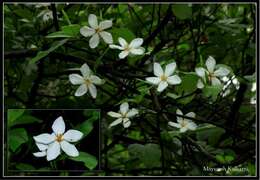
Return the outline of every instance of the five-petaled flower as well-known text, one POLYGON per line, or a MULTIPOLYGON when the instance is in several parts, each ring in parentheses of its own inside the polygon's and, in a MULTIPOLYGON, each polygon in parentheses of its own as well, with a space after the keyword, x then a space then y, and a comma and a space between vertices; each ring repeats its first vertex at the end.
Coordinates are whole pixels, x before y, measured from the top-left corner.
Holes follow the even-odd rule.
POLYGON ((216 62, 214 58, 210 56, 209 56, 205 63, 207 69, 206 69, 202 67, 195 68, 196 73, 200 78, 197 83, 197 87, 201 89, 202 88, 203 88, 205 83, 208 81, 211 85, 215 86, 216 85, 221 85, 221 83, 220 78, 221 78, 228 75, 230 72, 227 68, 223 67, 220 67, 216 69, 216 62))
POLYGON ((108 115, 112 117, 117 118, 116 120, 112 122, 109 126, 109 128, 113 126, 120 124, 118 123, 123 123, 124 128, 128 128, 131 124, 131 122, 129 118, 131 118, 138 114, 138 110, 134 108, 130 109, 129 108, 129 104, 127 102, 120 104, 120 109, 118 113, 116 112, 111 111, 107 113, 108 115))
POLYGON ((146 82, 147 81, 152 84, 157 85, 158 85, 157 91, 160 92, 167 88, 168 84, 173 85, 180 84, 181 82, 181 80, 179 76, 177 75, 173 75, 174 72, 176 68, 176 63, 174 62, 169 64, 168 64, 165 69, 165 71, 164 71, 159 63, 154 63, 153 69, 154 71, 154 75, 157 77, 150 77, 146 78, 146 82))
POLYGON ((112 21, 110 20, 101 21, 98 25, 98 21, 96 15, 92 14, 91 13, 88 17, 88 22, 90 27, 87 26, 83 26, 80 30, 81 35, 85 37, 93 36, 90 38, 89 45, 92 48, 96 48, 98 45, 100 41, 100 36, 104 41, 104 42, 108 44, 112 44, 113 43, 113 39, 111 34, 108 32, 104 31, 104 30, 109 28, 112 27, 112 21))
MULTIPOLYGON (((180 132, 186 132, 188 130, 194 130, 198 127, 197 126, 192 120, 183 118, 184 117, 178 117, 178 115, 183 115, 182 111, 178 109, 176 110, 177 122, 179 123, 172 122, 168 122, 168 126, 169 125, 173 127, 179 128, 180 130, 180 132)), ((193 118, 195 118, 195 114, 194 112, 190 112, 185 115, 185 116, 193 118)))
POLYGON ((99 77, 92 74, 92 72, 87 64, 86 63, 82 65, 80 69, 82 76, 77 74, 70 74, 69 77, 70 82, 74 85, 80 85, 78 89, 76 90, 75 95, 76 96, 81 96, 85 94, 89 90, 90 93, 93 98, 96 98, 97 94, 97 90, 95 85, 99 85, 103 84, 103 82, 99 77))
POLYGON ((71 143, 79 141, 82 137, 83 133, 77 130, 75 130, 71 129, 66 132, 65 131, 65 124, 63 119, 60 115, 54 122, 52 126, 53 134, 45 133, 33 137, 36 142, 37 147, 39 148, 40 152, 34 153, 33 152, 34 156, 39 157, 47 156, 47 160, 50 161, 56 159, 61 153, 61 148, 68 156, 75 157, 79 156, 79 153, 75 145, 71 144, 71 143))
POLYGON ((118 38, 118 39, 120 46, 112 44, 108 46, 113 49, 118 49, 122 51, 123 52, 119 53, 119 58, 122 59, 123 59, 130 54, 131 55, 140 55, 144 54, 145 50, 142 46, 141 48, 142 42, 143 44, 143 40, 142 38, 138 38, 134 39, 128 44, 126 40, 121 37, 118 38))

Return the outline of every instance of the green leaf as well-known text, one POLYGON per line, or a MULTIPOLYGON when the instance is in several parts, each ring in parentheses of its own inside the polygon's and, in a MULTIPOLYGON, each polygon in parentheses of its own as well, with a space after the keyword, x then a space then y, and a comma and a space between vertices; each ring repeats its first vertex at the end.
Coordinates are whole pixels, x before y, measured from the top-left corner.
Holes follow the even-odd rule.
POLYGON ((129 29, 125 28, 113 28, 111 31, 112 35, 113 33, 113 38, 115 42, 115 44, 118 43, 118 38, 120 37, 124 38, 129 44, 135 37, 135 36, 129 29))
POLYGON ((24 115, 22 116, 15 121, 11 124, 9 125, 11 126, 25 124, 37 123, 41 123, 43 121, 35 117, 28 115, 24 115))
POLYGON ((93 129, 93 123, 97 120, 99 119, 99 113, 93 112, 92 117, 82 123, 75 128, 82 132, 84 132, 84 137, 86 137, 93 129))
POLYGON ((189 5, 183 4, 174 4, 172 8, 173 8, 173 12, 177 18, 182 19, 180 20, 188 19, 192 17, 192 9, 189 5))
POLYGON ((22 116, 25 110, 23 109, 8 109, 8 126, 12 125, 11 124, 15 123, 16 120, 21 116, 22 116))
POLYGON ((75 157, 70 157, 69 159, 73 160, 74 161, 84 162, 85 167, 86 167, 91 170, 95 168, 97 166, 98 162, 95 156, 92 155, 85 152, 81 152, 80 151, 79 156, 75 157))
POLYGON ((196 131, 196 136, 199 141, 209 140, 208 141, 211 146, 212 146, 216 145, 218 142, 221 136, 221 135, 225 133, 225 130, 219 127, 214 126, 209 128, 203 129, 198 130, 200 131, 196 131))
POLYGON ((64 40, 54 42, 48 50, 44 51, 39 51, 36 56, 37 57, 32 58, 29 63, 30 64, 36 63, 36 62, 45 57, 50 53, 52 52, 64 44, 69 40, 67 39, 62 39, 64 40))
POLYGON ((217 98, 219 93, 220 93, 223 88, 223 85, 218 85, 220 86, 205 86, 202 91, 205 96, 210 98, 214 101, 216 101, 217 98))
POLYGON ((35 170, 35 167, 29 164, 22 163, 18 163, 17 165, 16 163, 16 167, 15 165, 16 169, 21 170, 35 170))
POLYGON ((10 131, 9 132, 9 144, 8 144, 11 150, 14 152, 24 143, 28 141, 28 136, 26 130, 23 128, 16 128, 18 129, 14 129, 10 131))
POLYGON ((80 25, 76 24, 71 24, 73 25, 63 26, 61 31, 58 31, 50 34, 45 37, 47 38, 68 38, 75 37, 79 34, 80 30, 80 25))
POLYGON ((216 154, 216 158, 219 162, 224 163, 225 163, 225 159, 223 155, 218 154, 217 156, 216 154))

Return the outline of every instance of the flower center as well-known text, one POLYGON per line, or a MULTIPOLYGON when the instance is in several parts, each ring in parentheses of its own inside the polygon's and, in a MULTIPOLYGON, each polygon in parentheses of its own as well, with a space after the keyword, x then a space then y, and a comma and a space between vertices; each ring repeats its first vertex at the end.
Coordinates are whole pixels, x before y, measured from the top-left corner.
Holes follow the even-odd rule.
POLYGON ((213 73, 209 73, 208 78, 210 82, 211 82, 214 77, 216 77, 213 73))
POLYGON ((59 142, 63 141, 63 134, 58 134, 56 137, 56 141, 59 142))
POLYGON ((161 76, 160 77, 161 81, 167 81, 167 76, 163 75, 161 76))
POLYGON ((187 126, 187 122, 183 120, 180 124, 181 126, 182 127, 183 127, 187 126))
POLYGON ((86 86, 87 85, 93 84, 92 83, 89 79, 85 79, 86 86))
POLYGON ((99 28, 95 29, 96 34, 97 33, 100 33, 102 30, 99 28))

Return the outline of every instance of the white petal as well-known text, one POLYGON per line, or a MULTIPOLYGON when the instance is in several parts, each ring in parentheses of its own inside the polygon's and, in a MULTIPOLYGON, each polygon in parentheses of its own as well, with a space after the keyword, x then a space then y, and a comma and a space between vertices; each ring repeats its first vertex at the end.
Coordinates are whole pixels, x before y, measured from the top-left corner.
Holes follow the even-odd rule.
POLYGON ((46 151, 43 151, 34 153, 32 154, 36 157, 42 157, 46 156, 47 152, 46 154, 46 151))
POLYGON ((197 125, 193 122, 192 121, 188 123, 187 128, 191 130, 195 130, 197 127, 197 125))
POLYGON ((47 161, 50 161, 55 159, 59 156, 61 152, 60 151, 60 144, 56 141, 51 144, 49 146, 47 150, 47 161))
POLYGON ((222 67, 218 68, 215 72, 214 70, 214 75, 218 77, 228 76, 226 75, 228 75, 230 71, 226 68, 222 67))
POLYGON ((39 143, 36 143, 37 146, 40 151, 43 151, 47 149, 48 147, 48 145, 39 143))
POLYGON ((132 48, 137 48, 141 46, 143 42, 143 39, 141 38, 135 38, 137 39, 133 39, 130 44, 129 46, 132 48))
POLYGON ((197 88, 201 89, 205 86, 204 85, 201 79, 199 79, 197 83, 197 88))
POLYGON ((91 27, 95 29, 98 28, 98 23, 96 15, 92 14, 91 13, 88 17, 88 22, 91 27))
POLYGON ((108 46, 112 49, 116 49, 123 50, 125 48, 117 45, 112 44, 108 46))
POLYGON ((119 113, 117 113, 115 112, 111 111, 107 113, 108 115, 115 118, 119 118, 123 116, 119 113))
POLYGON ((140 55, 144 54, 145 50, 145 49, 141 47, 139 48, 134 48, 130 49, 130 53, 136 55, 140 55))
POLYGON ((181 133, 183 133, 187 131, 188 129, 186 126, 184 128, 183 126, 180 130, 181 133))
POLYGON ((44 134, 41 134, 37 136, 32 137, 34 138, 34 139, 37 143, 48 144, 52 143, 55 139, 55 136, 47 133, 42 133, 44 134))
POLYGON ((76 85, 84 83, 84 78, 81 76, 77 74, 70 74, 69 77, 70 82, 74 85, 76 85))
POLYGON ((197 68, 195 68, 195 70, 196 74, 200 77, 204 77, 206 72, 206 69, 201 67, 197 68))
POLYGON ((101 85, 102 84, 102 80, 97 76, 93 75, 90 76, 90 81, 95 84, 97 85, 101 85))
POLYGON ((87 26, 85 26, 80 29, 80 34, 85 37, 88 37, 93 35, 94 33, 95 35, 95 29, 90 28, 87 26))
POLYGON ((65 133, 63 137, 66 141, 71 142, 76 142, 80 140, 83 136, 83 133, 77 130, 76 130, 70 129, 72 130, 69 130, 65 133))
POLYGON ((138 110, 134 108, 133 108, 127 112, 126 117, 128 117, 129 118, 134 116, 138 114, 138 110))
POLYGON ((99 28, 102 30, 107 29, 111 27, 112 27, 112 21, 110 20, 106 20, 101 22, 100 21, 99 28))
POLYGON ((171 76, 167 78, 167 82, 171 85, 174 85, 182 83, 181 82, 181 80, 179 76, 177 75, 173 75, 175 76, 171 76))
POLYGON ((215 77, 212 77, 211 80, 211 82, 213 86, 217 85, 221 85, 221 83, 219 79, 215 77))
POLYGON ((129 108, 129 104, 126 102, 125 102, 121 104, 120 107, 120 111, 122 114, 126 114, 124 113, 128 112, 129 108))
POLYGON ((85 62, 80 68, 80 70, 84 78, 85 76, 85 78, 89 77, 89 76, 91 73, 91 71, 89 67, 85 62))
POLYGON ((97 94, 97 90, 95 85, 93 84, 89 84, 88 87, 89 90, 92 97, 92 98, 96 98, 97 94))
POLYGON ((158 92, 162 92, 163 90, 167 88, 168 84, 167 82, 163 81, 161 81, 158 86, 157 90, 158 92))
POLYGON ((169 123, 168 121, 168 125, 173 127, 180 128, 181 127, 180 124, 176 123, 170 121, 169 123))
MULTIPOLYGON (((183 121, 183 117, 181 117, 177 116, 177 122, 180 123, 183 121)), ((183 115, 182 111, 179 109, 177 109, 176 112, 177 115, 183 115)))
POLYGON ((213 72, 215 68, 216 63, 215 59, 211 56, 209 56, 209 57, 206 61, 206 66, 209 72, 212 73, 213 73, 213 72))
POLYGON ((125 50, 120 53, 119 54, 119 58, 122 59, 124 59, 127 55, 128 57, 129 51, 127 50, 125 50))
POLYGON ((123 124, 124 128, 128 128, 131 124, 131 122, 128 118, 124 118, 123 120, 123 124))
POLYGON ((173 74, 176 68, 176 63, 175 62, 168 64, 166 67, 165 72, 165 76, 169 76, 173 74))
POLYGON ((78 96, 76 97, 84 95, 87 91, 88 90, 86 84, 83 84, 79 86, 75 93, 75 96, 78 96))
POLYGON ((104 41, 104 42, 108 44, 112 44, 113 43, 113 39, 111 33, 110 33, 103 31, 99 33, 102 38, 104 41))
POLYGON ((185 116, 193 118, 195 118, 196 114, 194 112, 190 112, 185 115, 185 116))
POLYGON ((70 144, 70 143, 66 141, 63 141, 59 144, 61 145, 61 149, 69 156, 75 157, 79 156, 79 153, 75 146, 76 145, 70 144))
POLYGON ((110 124, 109 127, 110 128, 119 124, 122 122, 122 118, 118 118, 120 119, 117 119, 110 124))
POLYGON ((152 84, 158 85, 160 83, 161 79, 158 77, 149 77, 145 79, 147 80, 145 81, 147 81, 152 84))
POLYGON ((125 48, 126 46, 127 48, 128 44, 125 39, 124 39, 120 37, 118 39, 120 45, 125 48))
POLYGON ((153 67, 154 73, 154 75, 159 77, 163 75, 164 73, 162 68, 160 64, 158 63, 154 63, 153 67))
POLYGON ((52 126, 52 128, 53 132, 57 135, 62 134, 65 132, 65 123, 62 117, 63 116, 59 116, 54 122, 52 126))
POLYGON ((99 43, 99 35, 98 34, 94 34, 90 39, 89 41, 89 45, 92 49, 97 47, 99 43))

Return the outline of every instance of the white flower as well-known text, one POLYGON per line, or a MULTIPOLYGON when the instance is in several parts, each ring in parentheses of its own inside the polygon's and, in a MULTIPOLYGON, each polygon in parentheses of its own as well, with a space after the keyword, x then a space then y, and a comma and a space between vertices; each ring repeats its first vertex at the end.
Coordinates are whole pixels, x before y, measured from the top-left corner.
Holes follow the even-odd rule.
POLYGON ((42 19, 45 23, 46 22, 53 19, 53 14, 51 10, 47 9, 43 10, 36 16, 38 17, 42 17, 42 19))
POLYGON ((131 122, 129 118, 133 117, 138 114, 138 110, 134 108, 130 109, 129 108, 129 104, 127 102, 120 104, 120 110, 117 114, 117 112, 113 112, 111 111, 107 113, 108 115, 112 117, 117 118, 117 119, 110 124, 109 127, 110 129, 113 126, 120 124, 118 123, 123 123, 124 128, 128 128, 131 124, 131 122))
POLYGON ((104 41, 104 42, 108 44, 112 44, 113 43, 113 39, 111 34, 103 30, 110 28, 111 26, 112 28, 112 21, 110 20, 101 21, 98 25, 97 15, 91 14, 88 17, 88 22, 90 27, 86 26, 82 27, 80 30, 81 35, 85 37, 93 36, 90 38, 89 45, 92 48, 96 48, 98 45, 100 41, 100 36, 104 41))
POLYGON ((160 92, 162 92, 166 87, 167 89, 168 84, 173 85, 180 84, 181 82, 181 80, 179 76, 177 75, 173 75, 174 72, 176 68, 176 63, 174 62, 169 64, 168 64, 165 69, 165 71, 164 71, 159 63, 154 63, 153 69, 154 71, 154 75, 157 77, 150 77, 146 78, 146 82, 147 81, 152 84, 157 85, 158 85, 157 91, 160 92))
POLYGON ((198 80, 197 87, 199 88, 203 88, 207 80, 209 81, 211 85, 221 85, 221 83, 220 78, 228 75, 230 72, 227 68, 221 67, 220 67, 216 69, 216 62, 214 58, 210 56, 209 57, 206 61, 206 65, 207 69, 206 69, 202 67, 195 68, 196 74, 201 78, 198 80))
POLYGON ((142 42, 143 44, 143 40, 142 38, 138 38, 134 39, 128 44, 126 40, 121 37, 118 38, 118 39, 120 46, 112 44, 108 46, 113 49, 118 49, 122 51, 123 52, 119 53, 119 58, 122 59, 123 59, 130 54, 131 55, 140 55, 144 54, 145 50, 142 46, 141 48, 142 42))
MULTIPOLYGON (((169 125, 173 127, 179 128, 180 130, 180 132, 186 132, 188 130, 194 130, 198 127, 197 126, 194 122, 189 119, 186 119, 182 117, 178 117, 177 115, 177 122, 179 123, 170 122, 172 121, 168 122, 168 126, 169 125)), ((185 115, 185 116, 193 118, 195 118, 195 114, 194 112, 190 112, 185 115)), ((176 114, 178 115, 182 115, 184 114, 180 111, 182 110, 177 109, 176 114)))
POLYGON ((86 63, 82 65, 80 69, 82 76, 77 74, 70 74, 69 77, 70 82, 74 85, 80 85, 78 89, 76 90, 75 95, 76 96, 81 96, 85 94, 89 90, 90 93, 93 98, 96 98, 97 94, 97 90, 95 85, 99 85, 103 84, 103 81, 97 76, 93 75, 88 65, 86 63))
POLYGON ((75 146, 69 142, 75 142, 79 141, 82 137, 83 133, 77 130, 75 130, 71 129, 66 132, 65 131, 65 124, 63 119, 60 115, 54 122, 52 126, 53 133, 52 134, 44 133, 33 137, 36 142, 36 144, 40 150, 40 152, 34 153, 34 156, 39 157, 47 156, 47 160, 50 161, 55 159, 60 155, 61 151, 61 149, 69 156, 75 157, 80 155, 79 154, 79 153, 75 146))

